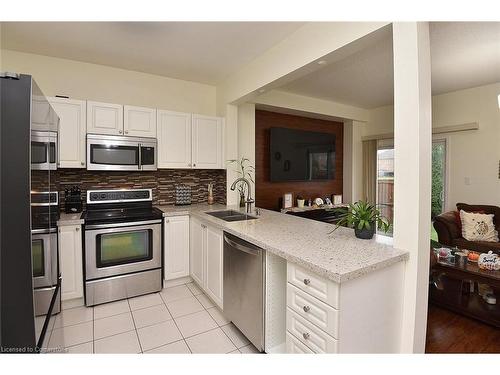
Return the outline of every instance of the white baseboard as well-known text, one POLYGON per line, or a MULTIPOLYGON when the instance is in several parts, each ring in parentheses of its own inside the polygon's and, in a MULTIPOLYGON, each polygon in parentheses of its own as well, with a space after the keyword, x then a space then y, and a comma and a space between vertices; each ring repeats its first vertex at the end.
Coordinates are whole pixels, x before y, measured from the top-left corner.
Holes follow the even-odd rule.
POLYGON ((185 276, 187 277, 182 277, 177 279, 169 280, 164 280, 163 282, 163 286, 164 288, 176 286, 181 285, 192 282, 193 281, 191 277, 189 276, 185 276))
POLYGON ((84 306, 84 298, 82 297, 83 298, 79 298, 67 300, 61 302, 61 309, 64 310, 65 310, 77 307, 84 306))

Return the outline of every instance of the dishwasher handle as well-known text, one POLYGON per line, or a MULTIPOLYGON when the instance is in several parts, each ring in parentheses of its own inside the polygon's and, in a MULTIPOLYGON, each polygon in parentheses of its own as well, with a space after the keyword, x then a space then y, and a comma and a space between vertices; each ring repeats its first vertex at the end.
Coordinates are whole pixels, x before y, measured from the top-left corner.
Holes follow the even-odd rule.
POLYGON ((251 255, 256 256, 260 256, 262 250, 257 248, 250 247, 235 241, 231 239, 226 235, 224 237, 224 241, 233 248, 251 255))

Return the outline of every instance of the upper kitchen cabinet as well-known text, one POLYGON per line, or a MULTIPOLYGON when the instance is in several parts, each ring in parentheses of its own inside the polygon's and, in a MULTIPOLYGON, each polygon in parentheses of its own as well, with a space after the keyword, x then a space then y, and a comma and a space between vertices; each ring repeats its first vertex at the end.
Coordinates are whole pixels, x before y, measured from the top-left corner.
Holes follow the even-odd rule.
POLYGON ((86 101, 63 98, 54 97, 48 99, 53 108, 59 117, 60 121, 59 126, 59 159, 58 164, 60 168, 84 168, 86 164, 86 101))
POLYGON ((191 119, 192 115, 188 113, 175 112, 162 110, 158 110, 157 119, 158 151, 158 168, 192 168, 191 155, 192 150, 191 143, 191 119))
POLYGON ((87 133, 97 134, 118 135, 123 135, 123 106, 118 104, 114 104, 90 101, 87 101, 87 133))
POLYGON ((198 169, 220 169, 224 168, 224 154, 223 150, 224 146, 224 123, 222 118, 218 117, 213 117, 198 115, 192 115, 192 167, 198 169))
POLYGON ((128 136, 147 137, 156 138, 157 134, 157 126, 156 109, 124 105, 124 121, 123 126, 124 134, 128 136))

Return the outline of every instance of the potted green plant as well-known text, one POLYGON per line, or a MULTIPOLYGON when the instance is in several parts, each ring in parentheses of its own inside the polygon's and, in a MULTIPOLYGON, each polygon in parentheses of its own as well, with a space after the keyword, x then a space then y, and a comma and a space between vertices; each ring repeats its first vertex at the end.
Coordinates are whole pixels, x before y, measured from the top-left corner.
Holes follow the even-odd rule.
POLYGON ((336 230, 340 226, 347 226, 354 229, 356 237, 362 239, 371 239, 374 235, 377 227, 386 233, 390 230, 391 225, 386 217, 382 215, 375 205, 371 204, 366 201, 359 201, 349 205, 347 211, 341 211, 337 209, 334 211, 341 212, 339 216, 340 220, 338 220, 335 227, 332 232, 336 230))

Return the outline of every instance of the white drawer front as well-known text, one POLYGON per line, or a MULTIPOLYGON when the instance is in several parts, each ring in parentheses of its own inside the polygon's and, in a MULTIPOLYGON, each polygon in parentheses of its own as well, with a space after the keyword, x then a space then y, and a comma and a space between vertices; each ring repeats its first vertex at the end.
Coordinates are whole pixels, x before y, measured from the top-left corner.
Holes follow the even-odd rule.
POLYGON ((339 309, 339 284, 327 279, 321 277, 306 269, 292 263, 287 263, 287 276, 288 282, 303 290, 324 302, 337 309, 339 309))
POLYGON ((304 318, 332 336, 338 339, 338 320, 339 311, 326 304, 288 283, 287 286, 287 306, 304 318))
POLYGON ((315 326, 304 318, 303 318, 289 308, 287 308, 286 325, 288 331, 304 344, 317 353, 337 353, 337 340, 315 326))
POLYGON ((288 332, 286 334, 286 353, 289 354, 314 354, 314 352, 301 342, 288 332))

